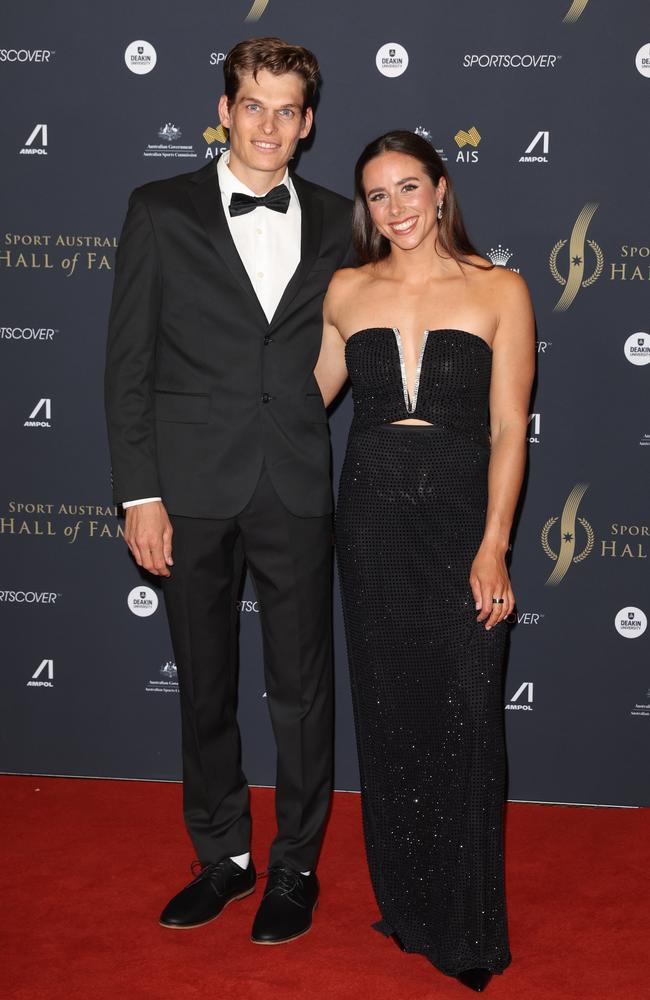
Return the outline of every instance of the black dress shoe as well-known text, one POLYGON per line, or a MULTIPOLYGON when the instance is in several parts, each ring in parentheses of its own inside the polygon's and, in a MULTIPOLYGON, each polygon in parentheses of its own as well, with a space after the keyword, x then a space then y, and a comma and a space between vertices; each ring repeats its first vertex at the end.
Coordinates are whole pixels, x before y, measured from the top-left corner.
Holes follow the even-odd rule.
POLYGON ((204 865, 197 877, 182 890, 167 904, 160 917, 160 924, 165 927, 175 929, 186 929, 200 926, 216 918, 230 902, 245 897, 255 890, 256 872, 251 859, 247 868, 243 869, 229 858, 225 858, 221 862, 204 865))
POLYGON ((456 978, 464 985, 476 992, 483 992, 492 978, 492 974, 489 970, 481 968, 474 968, 460 973, 456 978))
POLYGON ((306 876, 278 863, 269 869, 267 886, 253 925, 251 939, 254 943, 268 945, 280 944, 294 940, 308 932, 312 923, 312 917, 318 901, 319 889, 318 880, 313 872, 306 876))

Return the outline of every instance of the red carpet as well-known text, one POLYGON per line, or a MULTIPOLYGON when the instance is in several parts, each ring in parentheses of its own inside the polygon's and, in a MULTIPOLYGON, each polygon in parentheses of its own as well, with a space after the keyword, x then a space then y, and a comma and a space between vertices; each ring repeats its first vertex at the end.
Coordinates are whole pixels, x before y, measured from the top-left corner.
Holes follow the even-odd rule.
MULTIPOLYGON (((0 997, 18 1000, 244 1000, 319 1000, 324 997, 357 1000, 416 1000, 471 997, 471 992, 438 973, 422 957, 405 955, 369 927, 377 915, 363 858, 358 795, 337 794, 320 869, 322 896, 312 932, 293 944, 269 948, 252 945, 247 939, 260 892, 230 906, 217 921, 194 931, 172 932, 157 926, 157 915, 169 896, 189 880, 191 853, 181 825, 181 791, 178 785, 80 780, 2 777, 3 933, 0 997)), ((497 1000, 641 1000, 650 997, 647 957, 649 939, 650 810, 619 810, 511 805, 508 816, 508 892, 513 963, 503 976, 494 978, 486 994, 497 1000)), ((258 866, 263 869, 274 823, 271 791, 253 790, 254 850, 258 866)))

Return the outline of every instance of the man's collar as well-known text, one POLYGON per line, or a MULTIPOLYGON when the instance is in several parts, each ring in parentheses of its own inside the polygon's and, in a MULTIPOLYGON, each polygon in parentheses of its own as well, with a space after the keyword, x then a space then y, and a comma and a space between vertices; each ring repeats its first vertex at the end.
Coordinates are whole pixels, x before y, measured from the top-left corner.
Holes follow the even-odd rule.
MULTIPOLYGON (((233 174, 229 167, 230 151, 226 150, 218 159, 217 167, 217 171, 220 189, 223 195, 229 197, 234 193, 243 193, 255 197, 256 193, 249 188, 233 174)), ((287 185, 291 195, 295 193, 287 167, 283 179, 278 183, 287 185)))

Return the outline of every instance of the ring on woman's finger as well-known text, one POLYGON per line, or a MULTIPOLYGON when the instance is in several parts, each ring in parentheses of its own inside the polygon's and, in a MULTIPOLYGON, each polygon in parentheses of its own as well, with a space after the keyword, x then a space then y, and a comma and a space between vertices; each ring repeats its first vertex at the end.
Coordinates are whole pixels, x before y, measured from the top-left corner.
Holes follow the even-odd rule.
POLYGON ((493 597, 492 599, 492 603, 498 605, 504 604, 505 600, 502 596, 501 598, 493 597))

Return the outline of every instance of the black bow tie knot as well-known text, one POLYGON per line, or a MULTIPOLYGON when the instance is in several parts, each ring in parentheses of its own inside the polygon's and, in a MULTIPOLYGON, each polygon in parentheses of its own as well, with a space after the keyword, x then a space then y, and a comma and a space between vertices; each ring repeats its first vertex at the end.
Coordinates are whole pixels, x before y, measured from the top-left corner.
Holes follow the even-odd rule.
POLYGON ((281 213, 286 214, 290 200, 290 193, 286 185, 282 184, 270 190, 266 195, 257 197, 237 192, 233 193, 229 206, 229 212, 232 218, 252 212, 258 207, 262 206, 281 213))

